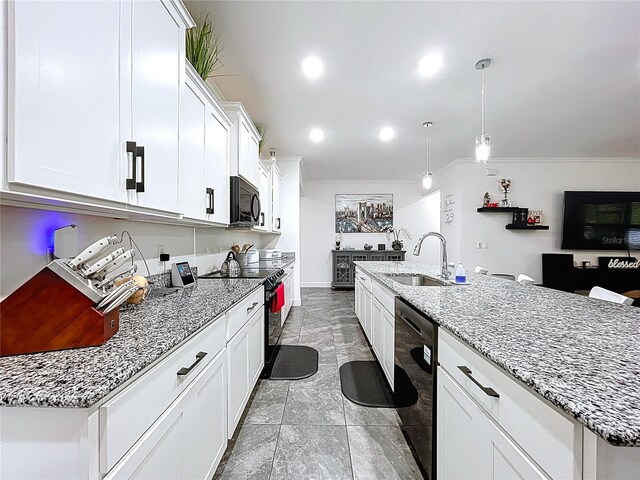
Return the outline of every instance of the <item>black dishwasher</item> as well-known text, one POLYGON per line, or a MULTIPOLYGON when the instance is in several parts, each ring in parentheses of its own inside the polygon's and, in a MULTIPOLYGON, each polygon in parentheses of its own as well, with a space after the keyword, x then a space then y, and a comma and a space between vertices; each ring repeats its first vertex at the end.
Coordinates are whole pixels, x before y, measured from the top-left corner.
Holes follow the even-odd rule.
POLYGON ((396 296, 395 303, 395 359, 396 369, 395 394, 400 396, 398 372, 403 376, 402 383, 409 382, 418 392, 418 399, 413 405, 396 407, 403 424, 402 429, 423 474, 428 479, 435 480, 436 476, 436 381, 437 359, 437 324, 403 300, 396 296))

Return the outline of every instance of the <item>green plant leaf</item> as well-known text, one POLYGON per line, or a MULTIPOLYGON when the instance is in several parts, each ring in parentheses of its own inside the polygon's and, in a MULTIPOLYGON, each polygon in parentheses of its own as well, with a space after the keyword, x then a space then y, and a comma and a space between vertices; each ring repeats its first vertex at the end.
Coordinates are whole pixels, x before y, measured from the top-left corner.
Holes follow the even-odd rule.
POLYGON ((201 21, 199 26, 187 30, 186 35, 186 57, 204 81, 212 76, 212 72, 223 66, 222 59, 222 48, 218 34, 215 30, 213 21, 206 15, 203 21, 201 21))

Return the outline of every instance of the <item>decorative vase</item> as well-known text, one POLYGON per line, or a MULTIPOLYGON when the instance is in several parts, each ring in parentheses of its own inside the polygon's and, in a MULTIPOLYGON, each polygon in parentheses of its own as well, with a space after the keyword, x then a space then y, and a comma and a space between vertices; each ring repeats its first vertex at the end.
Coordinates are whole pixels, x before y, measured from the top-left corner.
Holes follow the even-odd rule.
POLYGON ((402 250, 403 246, 403 245, 402 241, 398 240, 394 240, 392 243, 392 246, 393 250, 402 250))

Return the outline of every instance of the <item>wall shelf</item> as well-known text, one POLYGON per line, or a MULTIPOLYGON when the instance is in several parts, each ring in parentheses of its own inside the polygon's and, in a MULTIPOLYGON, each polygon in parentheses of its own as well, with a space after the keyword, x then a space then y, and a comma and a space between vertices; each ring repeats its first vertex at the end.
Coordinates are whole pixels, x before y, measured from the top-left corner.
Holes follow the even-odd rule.
POLYGON ((521 208, 519 207, 479 207, 481 208, 477 208, 477 212, 482 213, 512 213, 521 210, 521 208))
POLYGON ((521 225, 507 224, 504 228, 511 230, 549 230, 549 226, 543 225, 530 225, 532 226, 525 225, 521 225))

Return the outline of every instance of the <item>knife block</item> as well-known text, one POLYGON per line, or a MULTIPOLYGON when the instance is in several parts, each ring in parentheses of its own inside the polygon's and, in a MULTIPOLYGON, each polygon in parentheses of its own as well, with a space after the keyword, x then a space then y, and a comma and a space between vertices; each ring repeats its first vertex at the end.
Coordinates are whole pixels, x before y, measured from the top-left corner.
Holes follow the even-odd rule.
POLYGON ((50 351, 102 345, 119 330, 119 309, 117 308, 105 315, 93 308, 95 302, 49 268, 46 267, 0 303, 0 356, 50 351))

